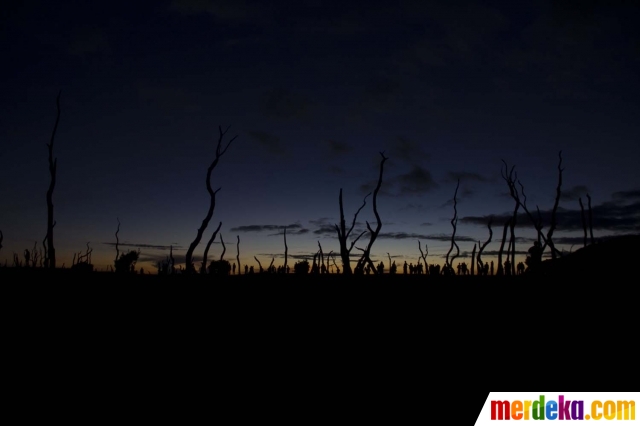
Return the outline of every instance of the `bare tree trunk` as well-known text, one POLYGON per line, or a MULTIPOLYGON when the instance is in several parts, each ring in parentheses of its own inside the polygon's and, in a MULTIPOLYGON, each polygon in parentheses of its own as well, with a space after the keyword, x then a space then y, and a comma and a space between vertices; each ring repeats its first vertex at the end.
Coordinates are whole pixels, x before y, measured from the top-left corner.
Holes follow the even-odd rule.
POLYGON ((56 182, 57 166, 57 158, 54 159, 53 155, 54 139, 59 122, 60 116, 60 99, 61 91, 59 93, 56 100, 57 112, 56 120, 49 144, 47 144, 48 150, 48 155, 49 169, 51 178, 49 187, 46 195, 47 205, 47 236, 46 236, 48 248, 47 249, 47 257, 45 261, 45 266, 48 268, 55 269, 56 265, 56 256, 54 244, 53 231, 55 225, 54 216, 53 194, 56 182))
POLYGON ((419 240, 418 239, 418 243, 420 254, 425 266, 425 273, 427 276, 430 272, 429 271, 428 264, 426 259, 428 255, 428 247, 426 243, 425 246, 425 250, 427 251, 426 255, 421 248, 421 244, 419 240))
POLYGON ((259 272, 262 273, 263 273, 263 268, 260 262, 256 256, 254 256, 254 258, 257 262, 259 266, 259 272))
POLYGON ((562 151, 559 151, 559 162, 557 167, 559 174, 558 184, 556 188, 556 196, 552 212, 551 220, 551 224, 547 234, 546 244, 551 248, 552 259, 556 260, 558 252, 552 240, 553 233, 555 230, 557 225, 556 216, 558 206, 561 195, 562 175, 563 170, 562 165, 562 151))
POLYGON ((224 255, 226 251, 226 247, 224 242, 222 234, 220 232, 220 238, 223 249, 223 250, 220 257, 220 261, 222 262, 224 258, 224 255))
POLYGON ((454 215, 450 223, 452 224, 453 230, 451 240, 451 246, 446 256, 446 260, 445 264, 448 269, 450 274, 455 274, 452 264, 454 260, 459 254, 459 248, 455 240, 455 233, 456 235, 458 217, 457 212, 457 194, 459 187, 460 180, 458 178, 456 189, 455 189, 453 201, 454 201, 454 215), (449 257, 454 247, 456 248, 456 255, 449 261, 449 257))
POLYGON ((203 255, 202 263, 201 268, 201 273, 203 274, 207 274, 207 264, 206 264, 210 247, 214 241, 221 227, 222 223, 223 222, 219 222, 219 224, 215 231, 214 231, 205 248, 203 255))
POLYGON ((239 250, 240 240, 239 235, 237 235, 237 257, 238 271, 238 275, 242 274, 241 273, 241 267, 239 254, 239 250))
POLYGON ((216 195, 220 188, 215 191, 213 191, 211 184, 211 176, 214 169, 217 165, 219 160, 227 150, 232 142, 238 137, 234 136, 222 150, 222 141, 228 129, 228 128, 223 132, 221 127, 219 127, 219 139, 217 145, 214 159, 207 170, 206 181, 206 187, 210 197, 210 205, 207 214, 203 220, 201 226, 197 231, 196 237, 189 247, 185 257, 185 268, 188 273, 194 273, 195 269, 193 263, 193 252, 201 240, 203 234, 206 229, 215 209, 216 199, 216 195))
POLYGON ((585 214, 584 205, 583 205, 581 197, 579 199, 579 203, 581 210, 581 220, 583 228, 584 234, 583 243, 583 247, 587 247, 587 224, 585 214))
POLYGON ((115 244, 116 252, 116 256, 114 262, 114 268, 117 263, 119 256, 119 238, 118 236, 120 228, 120 223, 119 218, 117 218, 118 224, 118 226, 115 234, 116 240, 116 246, 115 244))
POLYGON ((323 268, 325 272, 325 273, 329 270, 325 264, 323 251, 320 243, 318 239, 319 254, 320 258, 320 272, 323 273, 323 268))
POLYGON ((595 241, 593 233, 592 210, 591 202, 591 198, 589 194, 586 194, 588 201, 588 210, 589 208, 588 215, 590 234, 590 238, 591 244, 595 244, 595 241))
POLYGON ((374 274, 378 273, 376 267, 370 259, 370 255, 372 247, 382 227, 382 223, 377 208, 377 197, 382 183, 384 164, 389 158, 384 155, 384 151, 380 153, 382 159, 380 163, 380 169, 378 182, 373 194, 373 209, 375 217, 376 217, 377 225, 374 231, 367 220, 366 224, 370 235, 370 240, 363 253, 361 260, 370 266, 374 274))
POLYGON ((504 270, 502 259, 503 251, 507 236, 507 229, 509 228, 512 218, 509 218, 505 223, 503 229, 503 234, 501 244, 498 255, 498 267, 496 276, 497 275, 504 275, 505 271, 504 270))
POLYGON ((476 255, 476 245, 474 242, 474 246, 472 252, 472 258, 470 268, 470 273, 473 277, 475 275, 475 271, 476 255))
POLYGON ((488 221, 489 236, 488 240, 481 246, 478 244, 479 248, 480 247, 477 258, 477 262, 481 270, 479 271, 480 275, 484 274, 484 264, 481 259, 481 256, 483 252, 487 245, 491 242, 493 234, 492 228, 491 227, 493 218, 490 218, 489 223, 488 221))
POLYGON ((364 198, 362 206, 358 209, 353 218, 352 224, 349 230, 346 230, 346 226, 343 207, 342 189, 341 187, 339 194, 340 225, 336 224, 334 225, 337 232, 340 246, 340 253, 343 265, 343 274, 347 275, 351 275, 353 272, 350 265, 350 254, 355 244, 362 236, 367 231, 364 231, 352 241, 349 248, 347 248, 347 240, 354 228, 359 213, 366 204, 366 199, 371 193, 367 194, 364 198))
POLYGON ((286 273, 287 264, 288 260, 288 248, 286 240, 286 226, 284 229, 284 238, 285 252, 284 269, 283 273, 286 273))

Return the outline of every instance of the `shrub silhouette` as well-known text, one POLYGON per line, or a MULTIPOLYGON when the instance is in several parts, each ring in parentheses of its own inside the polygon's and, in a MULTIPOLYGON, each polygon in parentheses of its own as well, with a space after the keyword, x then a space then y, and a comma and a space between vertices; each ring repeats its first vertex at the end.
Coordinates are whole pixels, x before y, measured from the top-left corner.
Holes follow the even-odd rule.
POLYGON ((307 274, 309 273, 310 265, 307 259, 302 261, 299 261, 294 264, 294 273, 299 274, 307 274))
POLYGON ((208 267, 208 273, 214 275, 230 275, 231 269, 231 265, 229 261, 225 260, 215 260, 211 261, 208 267))
POLYGON ((122 253, 118 259, 115 263, 115 269, 116 273, 135 273, 135 265, 139 258, 139 251, 134 251, 132 250, 127 253, 122 253))

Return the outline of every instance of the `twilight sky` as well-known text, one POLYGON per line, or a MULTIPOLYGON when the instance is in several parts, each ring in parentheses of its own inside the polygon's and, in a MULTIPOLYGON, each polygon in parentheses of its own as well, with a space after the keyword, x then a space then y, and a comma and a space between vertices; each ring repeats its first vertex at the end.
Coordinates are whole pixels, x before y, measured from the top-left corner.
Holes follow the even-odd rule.
MULTIPOLYGON (((174 257, 180 262, 210 204, 204 177, 215 152, 219 126, 230 128, 225 139, 238 135, 213 173, 212 187, 221 187, 212 221, 195 253, 197 261, 219 220, 230 262, 236 258, 236 237, 240 236, 241 264, 283 263, 282 227, 287 226, 290 265, 317 252, 319 240, 325 253, 340 251, 333 226, 339 220, 338 193, 343 188, 346 219, 349 223, 378 178, 381 150, 387 157, 378 207, 384 225, 372 251, 374 261, 417 262, 419 238, 429 249, 428 261, 442 263, 450 245, 453 194, 459 177, 457 240, 462 257, 488 238, 487 219, 494 215, 492 242, 486 247, 485 261, 499 248, 503 223, 515 205, 501 176, 501 159, 516 167, 532 209, 541 207, 546 231, 558 177, 558 151, 562 149, 564 173, 556 239, 567 252, 582 245, 582 227, 578 197, 592 196, 595 237, 640 232, 640 83, 639 7, 630 2, 397 1, 393 2, 197 0, 168 1, 16 2, 1 10, 0 41, 2 46, 0 144, 0 230, 5 234, 0 259, 4 265, 46 235, 47 146, 56 117, 55 97, 61 90, 61 116, 53 150, 59 165, 54 196, 58 266, 71 266, 73 254, 90 244, 98 270, 113 262, 116 226, 119 217, 121 249, 141 249, 141 266, 148 270, 174 246, 174 257)), ((529 220, 522 216, 516 229, 518 251, 527 251, 535 232, 529 220)), ((375 221, 370 196, 353 233, 364 229, 364 220, 375 221)), ((221 244, 213 245, 209 259, 221 256, 221 244)), ((356 246, 366 247, 367 234, 356 246)))

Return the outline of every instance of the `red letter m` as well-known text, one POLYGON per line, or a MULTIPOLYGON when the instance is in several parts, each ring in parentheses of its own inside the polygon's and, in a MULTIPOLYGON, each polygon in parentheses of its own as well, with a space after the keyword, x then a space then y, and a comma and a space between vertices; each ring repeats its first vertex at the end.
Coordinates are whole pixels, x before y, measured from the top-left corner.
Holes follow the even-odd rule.
POLYGON ((510 420, 510 406, 508 401, 495 401, 491 400, 491 420, 510 420))

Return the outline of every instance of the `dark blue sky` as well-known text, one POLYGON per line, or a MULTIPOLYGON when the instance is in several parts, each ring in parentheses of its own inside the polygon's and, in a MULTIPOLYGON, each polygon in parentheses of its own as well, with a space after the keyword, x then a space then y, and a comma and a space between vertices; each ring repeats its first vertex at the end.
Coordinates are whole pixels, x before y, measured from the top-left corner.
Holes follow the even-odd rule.
MULTIPOLYGON (((235 258, 236 235, 241 235, 241 263, 253 263, 254 254, 265 264, 284 251, 280 227, 287 225, 291 257, 313 255, 319 239, 325 252, 339 249, 332 226, 338 219, 338 191, 343 188, 348 222, 377 178, 381 150, 388 156, 378 205, 384 225, 372 253, 378 261, 391 253, 401 262, 418 260, 417 239, 429 245, 433 262, 449 250, 453 193, 459 176, 458 232, 461 252, 471 252, 474 241, 487 239, 486 216, 495 215, 493 242, 485 250, 498 250, 504 214, 514 209, 500 174, 501 158, 517 168, 531 206, 538 205, 543 212, 553 207, 559 149, 564 153, 563 195, 556 239, 567 251, 582 235, 578 198, 592 195, 596 236, 639 231, 640 87, 640 40, 636 21, 639 9, 628 2, 536 2, 525 6, 512 2, 333 2, 321 1, 271 2, 184 0, 169 2, 18 2, 3 10, 0 37, 3 53, 0 140, 0 228, 5 236, 0 256, 3 261, 43 240, 46 231, 47 147, 56 114, 55 97, 61 91, 61 118, 54 149, 58 162, 58 181, 54 194, 58 263, 70 265, 73 255, 91 241, 96 266, 104 267, 114 255, 116 217, 122 222, 120 240, 140 248, 145 262, 164 257, 172 243, 178 259, 194 237, 210 201, 203 180, 215 150, 219 126, 231 126, 228 136, 238 135, 213 174, 213 187, 222 187, 214 217, 195 255, 201 256, 206 240, 220 220, 229 258, 235 258)), ((531 223, 522 219, 516 235, 527 239, 534 235, 531 223)), ((374 220, 370 199, 358 221, 374 220)), ((517 249, 527 250, 531 242, 523 239, 517 249)), ((221 247, 215 245, 211 255, 219 258, 221 247)))

